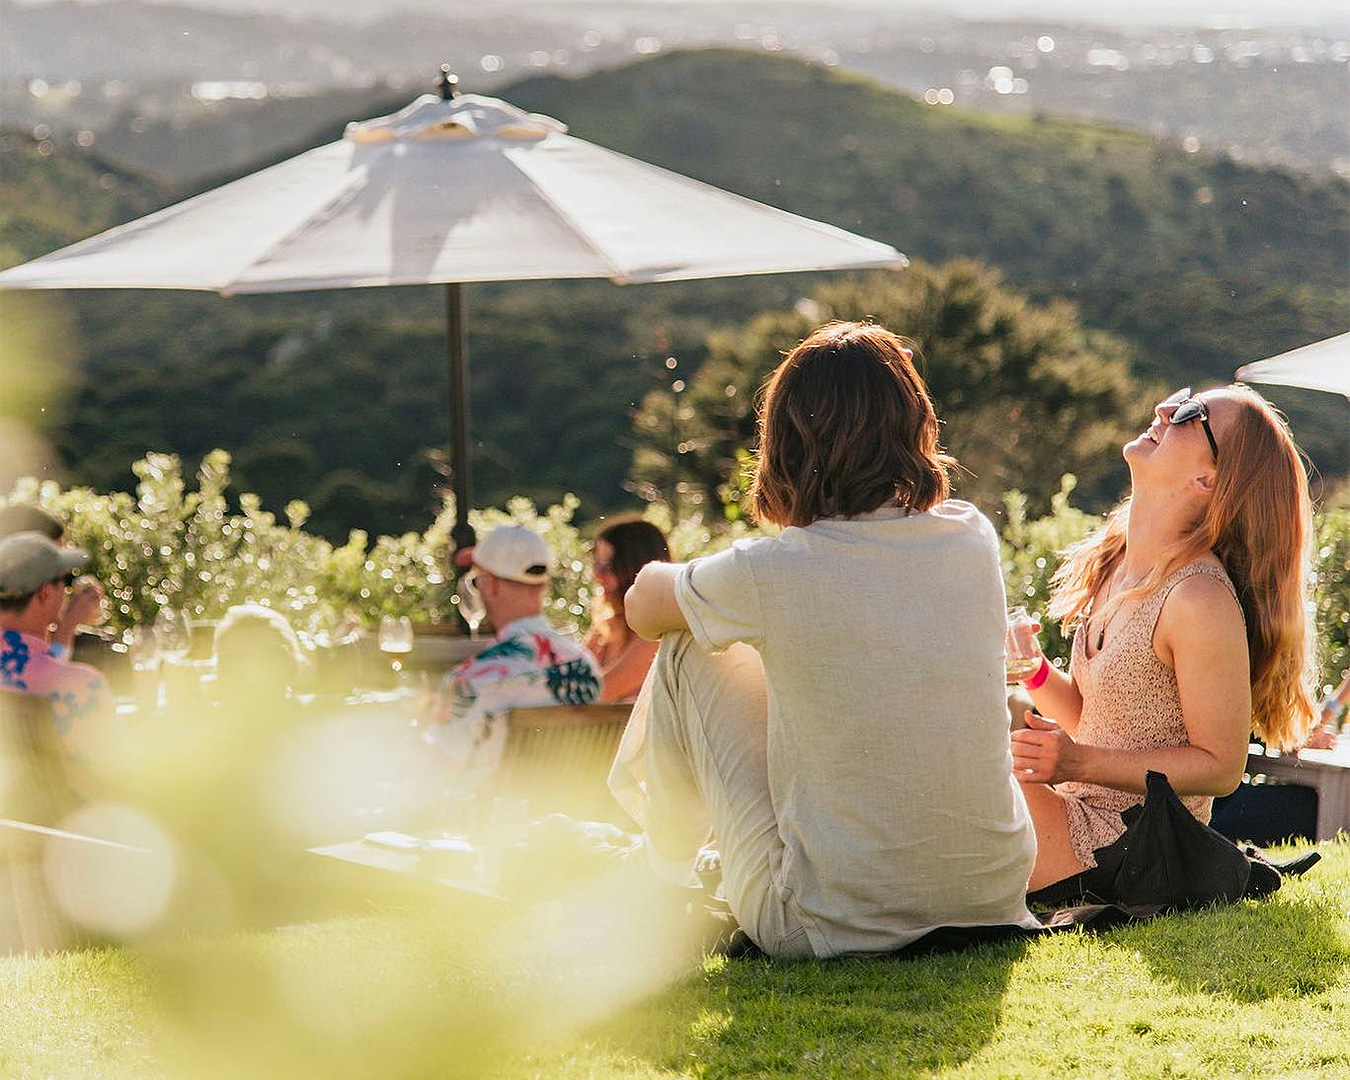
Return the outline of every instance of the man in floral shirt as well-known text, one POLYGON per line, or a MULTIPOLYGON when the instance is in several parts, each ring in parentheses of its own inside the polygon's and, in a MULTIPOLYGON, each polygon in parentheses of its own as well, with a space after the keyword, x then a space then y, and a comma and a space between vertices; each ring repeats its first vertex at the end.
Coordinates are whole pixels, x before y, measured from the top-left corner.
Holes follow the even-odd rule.
POLYGON ((98 670, 86 664, 72 662, 49 648, 48 630, 61 614, 74 573, 88 562, 88 554, 76 548, 59 546, 38 532, 23 532, 0 540, 0 691, 47 697, 64 747, 73 758, 80 759, 82 746, 89 733, 112 718, 113 704, 107 681, 98 670))
POLYGON ((539 534, 520 526, 503 526, 494 530, 472 550, 472 569, 466 577, 467 586, 480 591, 490 622, 498 630, 494 644, 449 672, 441 686, 424 739, 443 753, 461 775, 463 786, 471 790, 481 786, 499 764, 507 735, 506 712, 520 708, 596 702, 600 692, 600 668, 594 657, 578 642, 555 631, 542 612, 553 561, 551 549, 539 534))

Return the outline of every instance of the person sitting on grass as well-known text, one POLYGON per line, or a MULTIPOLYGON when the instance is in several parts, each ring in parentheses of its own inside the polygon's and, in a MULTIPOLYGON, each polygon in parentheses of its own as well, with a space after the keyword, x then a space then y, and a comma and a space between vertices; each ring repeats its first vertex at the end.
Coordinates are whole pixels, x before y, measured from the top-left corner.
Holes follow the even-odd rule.
POLYGON ((624 598, 641 568, 649 562, 671 560, 666 536, 656 526, 638 516, 625 516, 612 519, 596 534, 593 567, 594 578, 599 590, 593 624, 585 643, 602 667, 602 702, 630 701, 635 698, 655 657, 656 645, 636 635, 628 625, 624 613, 624 598))
POLYGON ((463 586, 480 591, 489 622, 497 631, 495 642, 445 676, 422 739, 436 748, 455 771, 458 787, 475 791, 493 774, 502 756, 507 734, 505 714, 516 708, 590 704, 600 697, 600 668, 594 657, 578 642, 554 629, 542 612, 553 565, 553 553, 541 535, 521 525, 498 526, 468 553, 472 566, 463 586))
POLYGON ((75 761, 84 759, 89 739, 104 731, 113 717, 113 701, 106 678, 95 667, 72 661, 48 649, 48 633, 68 602, 68 596, 75 573, 88 562, 88 554, 76 548, 60 546, 39 532, 22 532, 0 540, 0 690, 43 697, 51 701, 53 717, 66 753, 75 761))
POLYGON ((1055 579, 1049 611, 1074 629, 1069 672, 1060 672, 1046 662, 1024 683, 1041 715, 1026 713, 1028 728, 1012 732, 1017 779, 1022 782, 1037 827, 1038 855, 1030 887, 1035 890, 1095 866, 1094 851, 1113 842, 1124 830, 1121 813, 1144 800, 1146 772, 1161 772, 1197 819, 1208 822, 1214 796, 1230 794, 1242 779, 1253 729, 1268 745, 1290 748, 1302 745, 1314 720, 1309 619, 1304 602, 1309 563, 1310 498, 1298 450, 1283 420, 1260 396, 1237 385, 1192 397, 1188 387, 1157 405, 1150 427, 1123 448, 1133 492, 1097 533, 1070 549, 1055 579))
POLYGON ((686 885, 703 844, 716 838, 729 907, 749 937, 769 955, 825 957, 901 949, 939 925, 1038 925, 1024 903, 1035 851, 1031 820, 1012 771, 1005 697, 1005 601, 996 531, 973 505, 948 499, 949 458, 938 447, 938 420, 907 341, 875 324, 835 323, 820 328, 792 350, 768 380, 760 412, 760 446, 753 491, 757 518, 782 534, 738 541, 731 549, 682 565, 648 563, 624 599, 629 625, 661 645, 624 737, 610 786, 644 826, 647 857, 657 872, 686 885), (641 779, 627 788, 619 774, 627 767, 641 779))

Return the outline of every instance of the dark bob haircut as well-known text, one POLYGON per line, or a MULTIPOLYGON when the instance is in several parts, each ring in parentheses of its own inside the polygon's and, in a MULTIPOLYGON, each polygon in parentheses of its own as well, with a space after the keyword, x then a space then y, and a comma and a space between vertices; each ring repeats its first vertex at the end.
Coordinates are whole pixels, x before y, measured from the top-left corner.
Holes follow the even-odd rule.
POLYGON ((925 385, 913 363, 913 344, 874 323, 834 322, 817 329, 789 353, 765 383, 760 409, 758 462, 752 491, 757 517, 780 526, 803 526, 821 518, 851 518, 889 505, 925 512, 949 494, 948 470, 955 462, 938 447, 938 421, 925 385))

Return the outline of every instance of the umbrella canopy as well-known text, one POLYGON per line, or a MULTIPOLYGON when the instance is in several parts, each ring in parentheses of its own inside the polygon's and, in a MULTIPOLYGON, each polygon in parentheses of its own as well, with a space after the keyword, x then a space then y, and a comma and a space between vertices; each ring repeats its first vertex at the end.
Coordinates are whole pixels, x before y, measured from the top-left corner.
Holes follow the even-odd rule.
POLYGON ((0 289, 147 288, 210 290, 228 294, 446 283, 452 418, 451 466, 457 505, 456 543, 471 543, 462 283, 557 278, 605 278, 630 283, 851 268, 901 268, 906 257, 884 244, 749 200, 574 138, 562 123, 484 96, 453 96, 450 77, 444 77, 441 98, 426 94, 391 116, 349 124, 342 139, 1 273, 0 289))
POLYGON ((1246 382, 1285 385, 1320 390, 1350 396, 1350 333, 1346 333, 1264 360, 1245 365, 1237 370, 1236 379, 1246 382))
POLYGON ((168 288, 250 293, 414 284, 564 278, 604 278, 631 283, 844 268, 904 266, 906 260, 892 247, 734 195, 567 135, 565 125, 492 98, 468 95, 444 101, 427 94, 394 115, 351 125, 340 140, 2 273, 0 288, 168 288))

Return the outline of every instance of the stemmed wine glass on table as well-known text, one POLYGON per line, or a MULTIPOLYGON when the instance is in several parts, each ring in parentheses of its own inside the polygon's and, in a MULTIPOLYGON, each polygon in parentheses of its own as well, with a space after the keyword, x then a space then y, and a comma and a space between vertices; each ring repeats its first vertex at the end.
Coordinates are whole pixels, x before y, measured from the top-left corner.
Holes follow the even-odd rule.
POLYGON ((404 658, 412 651, 414 640, 413 624, 410 617, 386 615, 382 618, 379 631, 378 642, 380 650, 389 658, 396 682, 402 670, 404 658))
POLYGON ((476 584, 476 571, 470 571, 461 578, 458 590, 460 615, 469 627, 471 640, 476 639, 479 627, 486 615, 485 604, 476 584))
POLYGON ((159 701, 159 673, 161 654, 158 635, 152 626, 135 626, 128 631, 125 640, 132 677, 132 689, 137 708, 146 712, 157 709, 159 701))
POLYGON ((191 704, 195 699, 197 674, 189 662, 192 638, 190 625, 186 611, 181 608, 167 606, 160 609, 154 621, 154 633, 160 656, 160 672, 168 705, 172 707, 191 704))
POLYGON ((154 632, 162 659, 170 663, 181 662, 187 658, 191 647, 191 632, 186 612, 179 608, 165 607, 160 609, 154 621, 154 632))

